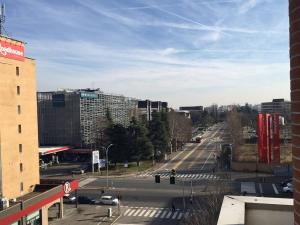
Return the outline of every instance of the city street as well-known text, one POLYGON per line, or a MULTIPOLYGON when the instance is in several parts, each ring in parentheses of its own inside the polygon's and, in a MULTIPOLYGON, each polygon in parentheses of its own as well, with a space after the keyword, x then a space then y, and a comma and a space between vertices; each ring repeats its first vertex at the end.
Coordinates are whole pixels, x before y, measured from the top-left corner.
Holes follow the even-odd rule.
POLYGON ((221 173, 215 172, 215 163, 214 152, 220 149, 220 142, 224 133, 223 126, 220 124, 213 127, 203 135, 201 143, 190 143, 185 146, 183 151, 179 151, 170 161, 154 171, 151 171, 127 177, 119 178, 109 177, 109 191, 106 190, 106 178, 88 178, 81 182, 81 187, 78 191, 79 195, 85 195, 98 199, 101 194, 101 190, 105 190, 107 194, 117 195, 121 196, 121 215, 115 224, 178 224, 193 213, 205 206, 206 196, 208 193, 216 191, 216 187, 220 186, 220 184, 225 185, 223 189, 227 187, 230 191, 234 190, 239 191, 237 186, 232 185, 230 181, 221 173), (176 169, 176 182, 173 186, 169 180, 171 169, 176 169), (155 183, 154 177, 157 173, 161 176, 160 183, 155 183), (172 204, 176 210, 172 212, 172 204))

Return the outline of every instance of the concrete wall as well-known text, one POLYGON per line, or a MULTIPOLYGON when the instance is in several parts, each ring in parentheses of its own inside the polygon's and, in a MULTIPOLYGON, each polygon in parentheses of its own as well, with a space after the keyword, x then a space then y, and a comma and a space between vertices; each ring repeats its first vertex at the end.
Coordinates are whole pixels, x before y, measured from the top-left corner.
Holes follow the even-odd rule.
POLYGON ((258 173, 259 172, 272 173, 279 167, 281 167, 292 168, 292 164, 284 164, 280 165, 276 164, 266 164, 249 162, 232 162, 232 170, 234 171, 251 172, 255 172, 257 168, 258 173))
MULTIPOLYGON (((39 170, 37 120, 36 93, 35 60, 25 58, 25 62, 0 57, 0 134, 1 182, 2 195, 7 198, 14 198, 32 191, 35 184, 39 183, 39 170), (20 75, 16 76, 16 67, 19 67, 20 75), (17 95, 17 86, 20 86, 20 95, 17 95), (23 172, 20 171, 20 163, 23 163, 23 172), (18 132, 18 125, 21 124, 21 133, 18 132), (19 152, 19 144, 22 144, 22 152, 19 152), (21 108, 21 114, 18 113, 18 104, 21 108), (23 182, 23 191, 20 190, 21 182, 23 182)), ((23 44, 19 42, 17 44, 23 44)))

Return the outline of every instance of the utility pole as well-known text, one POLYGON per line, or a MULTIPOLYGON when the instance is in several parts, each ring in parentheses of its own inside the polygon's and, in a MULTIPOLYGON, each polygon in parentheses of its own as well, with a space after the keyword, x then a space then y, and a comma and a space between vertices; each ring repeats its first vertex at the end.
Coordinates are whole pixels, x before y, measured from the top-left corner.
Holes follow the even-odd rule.
POLYGON ((0 36, 4 34, 4 30, 5 16, 5 5, 3 4, 1 4, 0 17, 0 36))

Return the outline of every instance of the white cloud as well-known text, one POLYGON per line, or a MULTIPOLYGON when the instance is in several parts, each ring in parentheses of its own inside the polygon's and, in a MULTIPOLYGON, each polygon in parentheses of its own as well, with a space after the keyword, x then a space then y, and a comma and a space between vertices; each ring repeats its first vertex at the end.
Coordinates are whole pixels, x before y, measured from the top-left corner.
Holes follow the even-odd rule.
POLYGON ((242 14, 247 12, 256 6, 258 2, 257 0, 247 0, 244 4, 243 3, 239 9, 239 13, 242 14))

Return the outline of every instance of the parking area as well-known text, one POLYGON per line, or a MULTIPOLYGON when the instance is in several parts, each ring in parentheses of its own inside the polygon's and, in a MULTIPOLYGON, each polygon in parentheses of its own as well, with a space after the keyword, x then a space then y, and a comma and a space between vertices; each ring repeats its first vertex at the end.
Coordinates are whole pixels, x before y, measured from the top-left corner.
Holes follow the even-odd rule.
POLYGON ((119 215, 119 210, 118 206, 93 205, 85 204, 80 204, 77 209, 74 204, 64 204, 64 215, 63 219, 57 219, 55 215, 55 209, 49 209, 49 224, 52 225, 70 225, 68 224, 77 225, 96 225, 94 224, 101 225, 107 225, 112 223, 119 215), (112 208, 112 217, 108 218, 108 208, 112 208))

